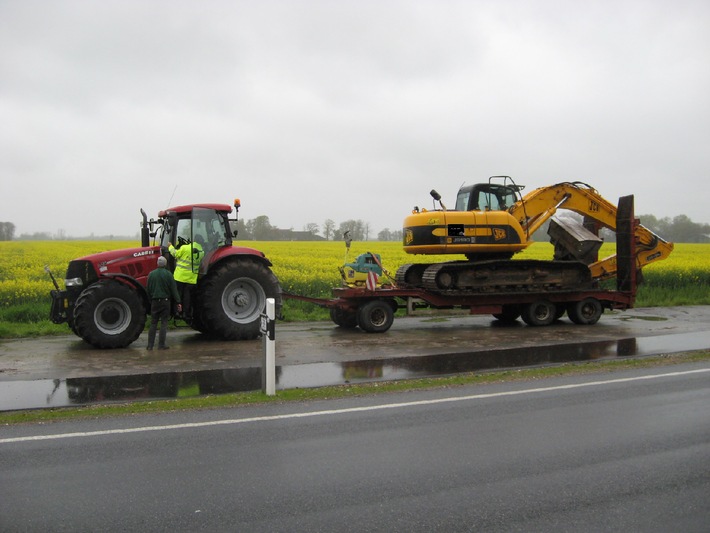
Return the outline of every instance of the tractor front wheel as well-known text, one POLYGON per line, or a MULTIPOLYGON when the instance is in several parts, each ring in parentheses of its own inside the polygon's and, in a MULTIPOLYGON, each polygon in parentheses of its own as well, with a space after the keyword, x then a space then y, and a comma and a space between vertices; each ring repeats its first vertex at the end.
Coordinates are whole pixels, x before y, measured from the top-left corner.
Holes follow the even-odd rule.
POLYGON ((122 348, 128 346, 138 338, 144 329, 146 321, 146 312, 140 296, 133 288, 120 282, 111 280, 102 280, 86 288, 77 299, 72 323, 72 328, 80 337, 93 346, 99 348, 122 348))
POLYGON ((278 317, 281 313, 282 301, 280 284, 273 272, 265 265, 249 259, 236 259, 214 267, 202 283, 197 296, 197 307, 194 311, 200 313, 199 324, 205 328, 205 333, 213 337, 228 340, 243 340, 254 339, 260 335, 261 315, 265 310, 266 298, 274 298, 278 317))

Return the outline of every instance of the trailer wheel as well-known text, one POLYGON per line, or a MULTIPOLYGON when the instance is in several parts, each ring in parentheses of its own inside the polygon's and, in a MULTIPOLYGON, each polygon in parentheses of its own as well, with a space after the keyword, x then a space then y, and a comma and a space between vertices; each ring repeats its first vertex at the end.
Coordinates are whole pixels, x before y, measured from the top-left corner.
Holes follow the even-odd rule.
POLYGON ((520 306, 511 304, 503 305, 502 312, 492 315, 499 321, 508 323, 515 322, 521 315, 521 311, 520 306))
POLYGON ((581 301, 569 304, 567 311, 569 317, 572 322, 582 325, 592 325, 598 322, 603 312, 603 309, 600 301, 594 298, 587 298, 581 301))
POLYGON ((360 307, 357 312, 357 318, 358 326, 363 330, 370 333, 379 333, 387 331, 393 323, 394 319, 394 311, 391 304, 383 300, 372 300, 360 307))
POLYGON ((135 290, 120 282, 108 280, 102 280, 86 288, 77 299, 74 310, 73 325, 72 329, 83 339, 88 343, 98 348, 122 348, 128 346, 138 338, 145 327, 146 319, 146 311, 139 295, 135 290))
POLYGON ((525 323, 531 326, 545 326, 550 324, 555 320, 556 312, 556 307, 552 302, 545 300, 541 300, 525 305, 522 310, 522 318, 525 323))
POLYGON ((204 327, 208 335, 225 340, 247 340, 256 338, 260 335, 261 317, 267 298, 275 298, 277 316, 280 315, 282 302, 280 285, 277 278, 267 266, 252 260, 232 260, 214 267, 205 279, 198 295, 197 302, 201 314, 197 324, 204 327))
POLYGON ((358 323, 357 312, 338 308, 336 307, 330 309, 330 316, 333 322, 340 327, 345 328, 351 329, 357 327, 358 323))

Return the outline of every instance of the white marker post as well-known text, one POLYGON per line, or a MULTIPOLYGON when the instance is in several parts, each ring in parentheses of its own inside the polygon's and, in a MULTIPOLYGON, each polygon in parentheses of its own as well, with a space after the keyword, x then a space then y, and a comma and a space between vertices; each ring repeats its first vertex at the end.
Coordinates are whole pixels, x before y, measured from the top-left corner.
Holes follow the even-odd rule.
POLYGON ((266 303, 266 313, 262 314, 261 325, 262 338, 264 339, 264 358, 262 368, 262 391, 267 395, 271 396, 275 395, 275 303, 275 298, 267 298, 266 303))

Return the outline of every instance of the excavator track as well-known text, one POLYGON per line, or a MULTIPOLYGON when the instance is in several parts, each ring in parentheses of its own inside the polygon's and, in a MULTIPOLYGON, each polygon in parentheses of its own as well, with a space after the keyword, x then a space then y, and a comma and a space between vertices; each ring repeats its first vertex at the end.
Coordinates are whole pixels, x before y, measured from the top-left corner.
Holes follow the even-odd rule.
POLYGON ((398 270, 395 278, 399 286, 407 286, 424 289, 435 293, 454 295, 497 293, 515 293, 541 291, 556 291, 577 290, 593 287, 593 282, 589 268, 581 262, 572 261, 504 260, 470 262, 462 261, 428 264, 413 264, 405 265, 398 270))
POLYGON ((395 282, 397 286, 402 286, 421 288, 422 286, 422 278, 425 270, 430 264, 405 264, 400 267, 395 274, 395 282))

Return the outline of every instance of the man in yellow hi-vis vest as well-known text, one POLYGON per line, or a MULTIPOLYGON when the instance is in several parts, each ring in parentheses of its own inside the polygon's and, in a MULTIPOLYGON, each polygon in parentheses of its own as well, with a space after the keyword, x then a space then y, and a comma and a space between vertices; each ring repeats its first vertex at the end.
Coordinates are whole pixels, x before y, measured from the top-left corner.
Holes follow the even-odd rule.
POLYGON ((195 242, 186 241, 185 244, 179 244, 176 248, 171 242, 169 245, 169 253, 175 257, 176 264, 174 274, 174 278, 177 284, 181 299, 183 316, 184 320, 190 320, 192 316, 191 302, 193 294, 193 290, 197 282, 199 267, 201 261, 204 256, 204 252, 199 243, 195 242))

